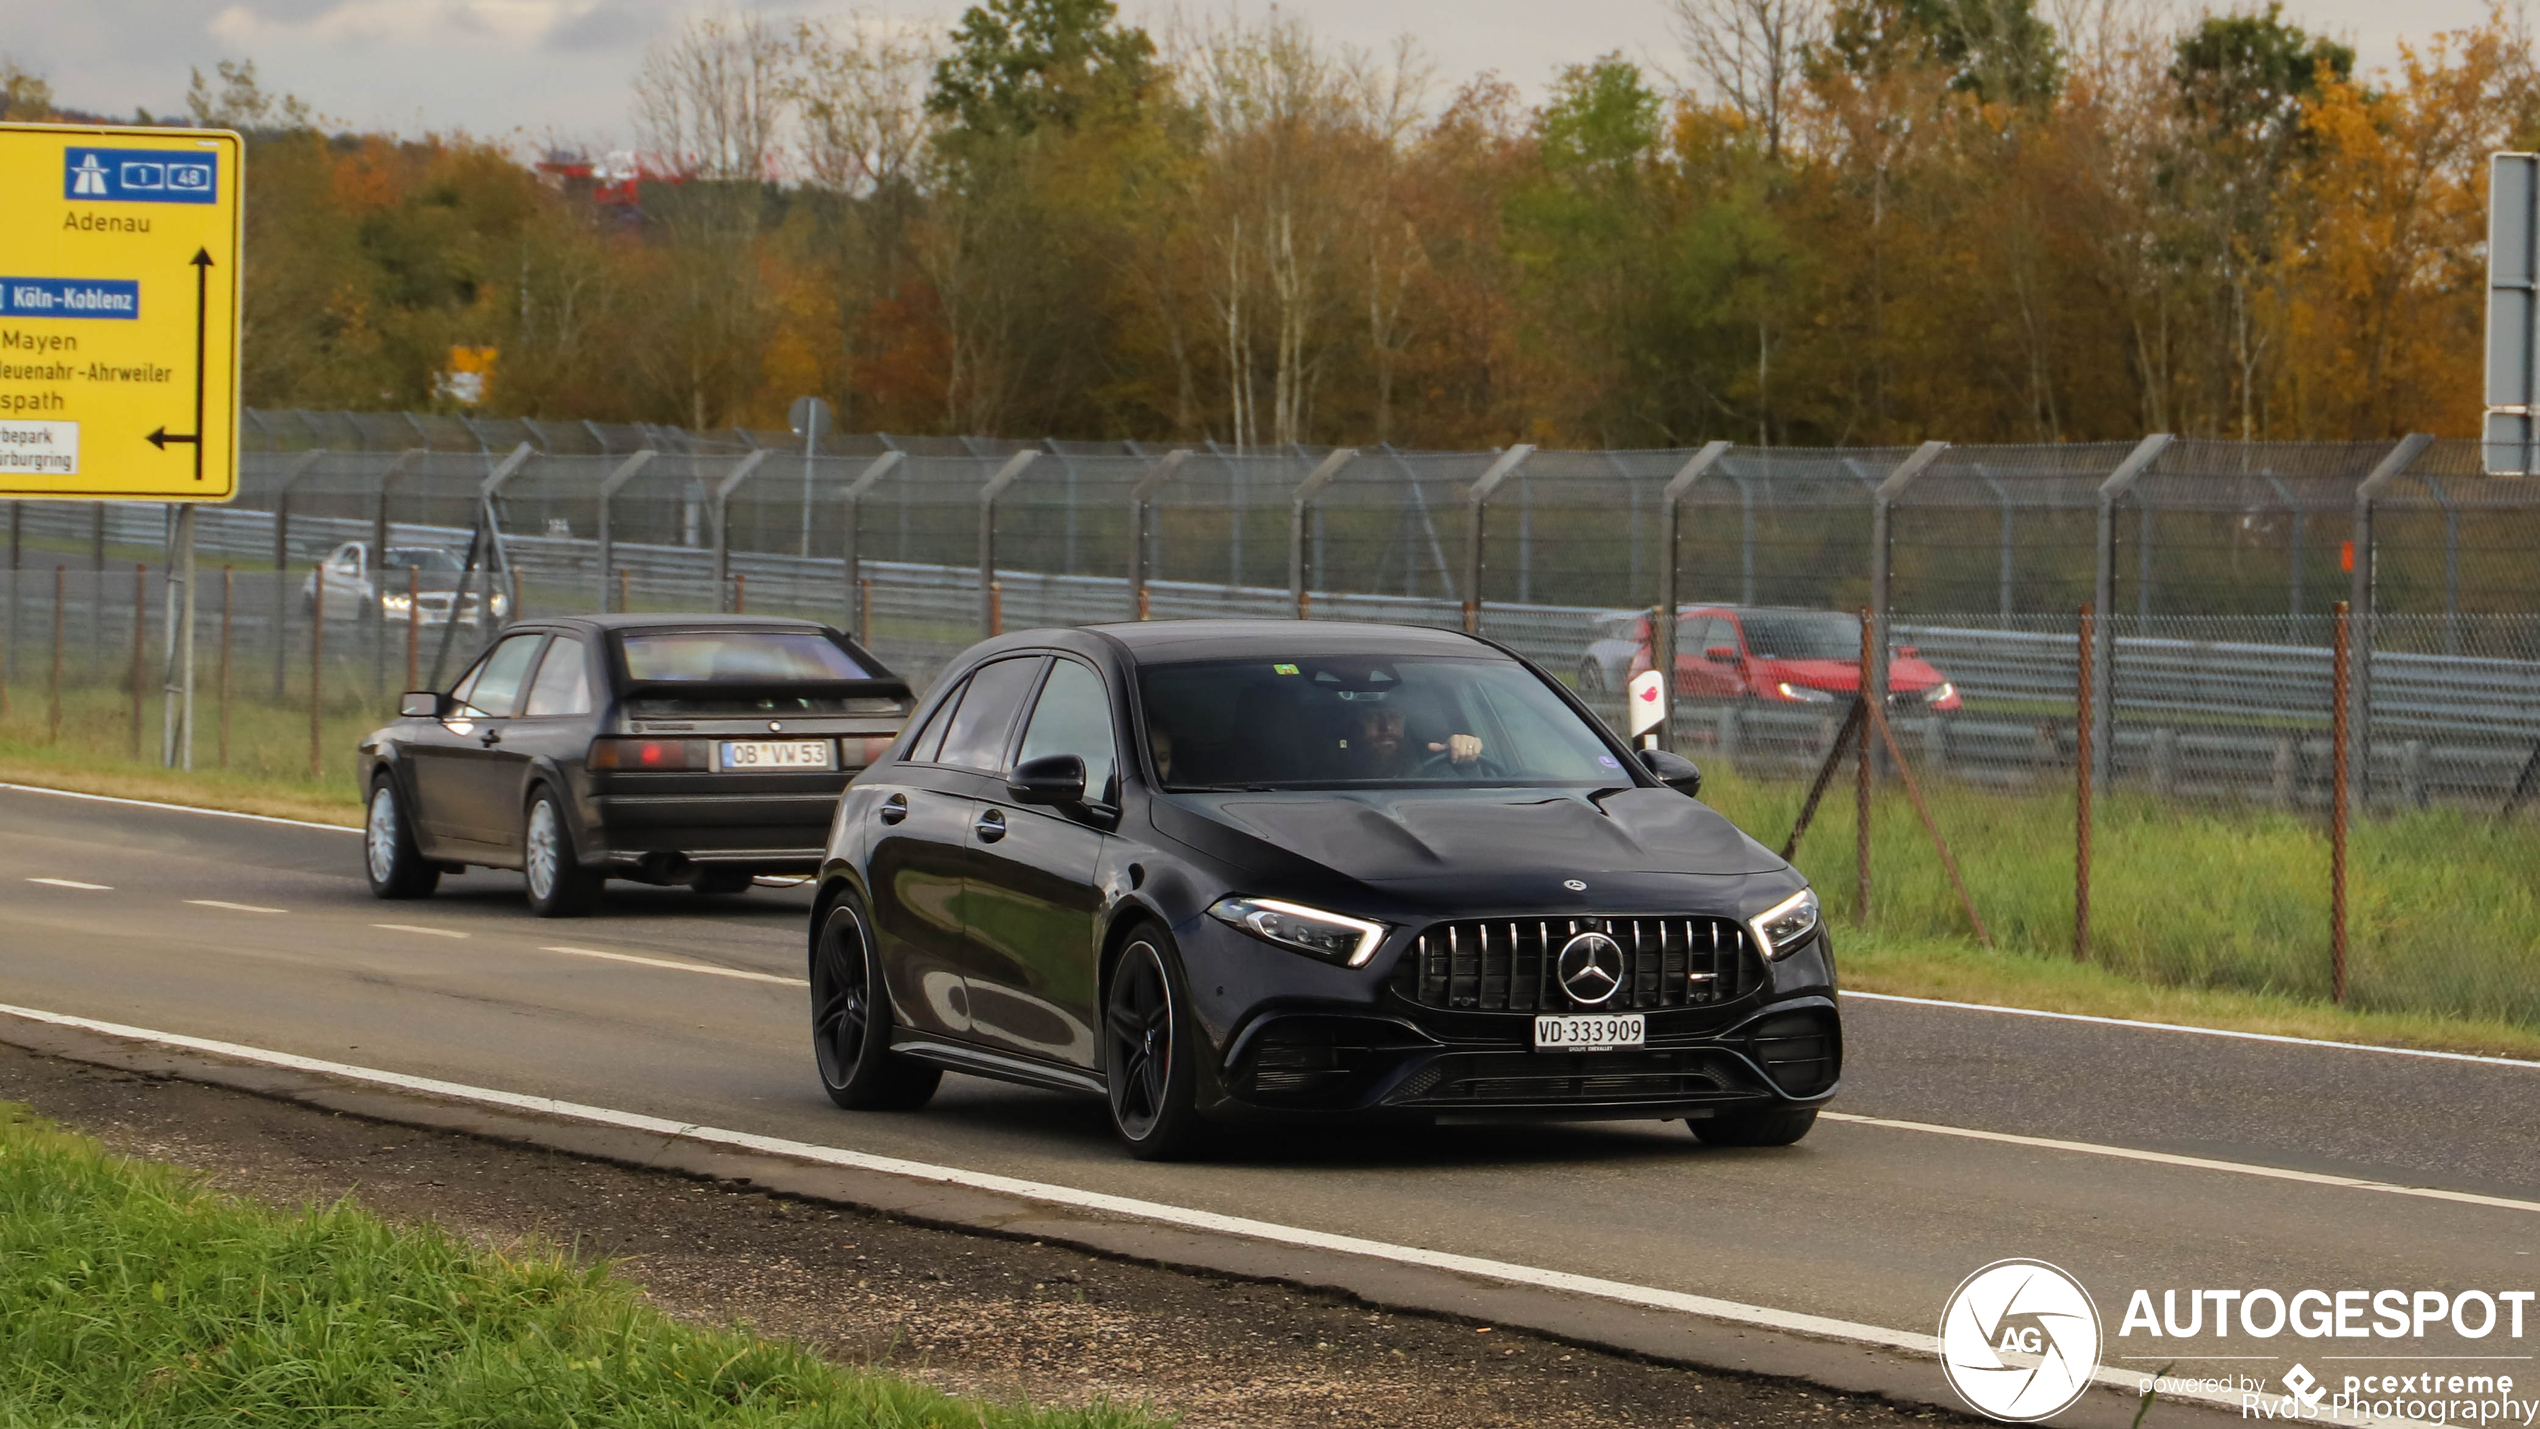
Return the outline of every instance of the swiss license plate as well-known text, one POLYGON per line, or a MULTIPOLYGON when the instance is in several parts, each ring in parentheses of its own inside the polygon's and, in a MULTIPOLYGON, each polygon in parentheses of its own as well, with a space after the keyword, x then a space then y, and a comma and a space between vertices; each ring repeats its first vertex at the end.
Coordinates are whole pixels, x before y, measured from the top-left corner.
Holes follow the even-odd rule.
POLYGON ((1534 1047, 1538 1050, 1591 1051, 1642 1047, 1645 1041, 1645 1020, 1642 1014, 1615 1014, 1611 1015, 1547 1015, 1534 1018, 1534 1047))
POLYGON ((726 771, 793 769, 810 770, 827 770, 834 767, 834 748, 832 740, 821 739, 794 741, 720 741, 717 745, 716 769, 726 771))

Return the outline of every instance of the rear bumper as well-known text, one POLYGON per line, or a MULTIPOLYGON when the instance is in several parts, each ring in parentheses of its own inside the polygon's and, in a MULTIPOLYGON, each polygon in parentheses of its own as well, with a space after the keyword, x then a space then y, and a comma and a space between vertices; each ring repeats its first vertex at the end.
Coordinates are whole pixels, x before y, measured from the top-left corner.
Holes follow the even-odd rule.
POLYGON ((816 872, 824 855, 829 828, 845 778, 838 777, 838 789, 793 792, 631 793, 594 794, 587 804, 590 862, 613 867, 660 866, 679 863, 746 867, 767 872, 816 872))

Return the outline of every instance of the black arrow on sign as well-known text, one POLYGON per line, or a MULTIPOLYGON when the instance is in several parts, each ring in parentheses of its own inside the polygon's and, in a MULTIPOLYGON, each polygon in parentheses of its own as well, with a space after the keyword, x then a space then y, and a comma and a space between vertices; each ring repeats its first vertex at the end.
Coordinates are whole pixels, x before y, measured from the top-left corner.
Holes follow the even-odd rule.
POLYGON ((156 448, 163 451, 169 444, 189 444, 195 448, 194 479, 199 483, 204 477, 202 439, 206 398, 206 377, 204 366, 207 341, 207 304, 208 270, 214 263, 206 248, 198 248, 198 252, 189 262, 197 270, 197 316, 194 432, 189 434, 169 434, 163 425, 145 438, 156 448))

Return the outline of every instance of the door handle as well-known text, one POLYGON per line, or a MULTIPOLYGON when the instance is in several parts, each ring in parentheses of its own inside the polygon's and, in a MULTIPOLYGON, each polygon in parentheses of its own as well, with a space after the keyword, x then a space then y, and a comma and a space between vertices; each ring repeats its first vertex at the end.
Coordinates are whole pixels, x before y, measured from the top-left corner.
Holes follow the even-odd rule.
POLYGON ((483 746, 490 747, 501 742, 501 734, 499 729, 488 727, 480 737, 480 741, 483 746))
POLYGON ((894 793, 886 798, 877 811, 878 820, 887 825, 895 825, 905 820, 909 813, 908 803, 904 795, 894 793))
POLYGON ((975 833, 982 843, 999 841, 1007 831, 1006 821, 1002 811, 990 808, 979 816, 974 826, 975 833))

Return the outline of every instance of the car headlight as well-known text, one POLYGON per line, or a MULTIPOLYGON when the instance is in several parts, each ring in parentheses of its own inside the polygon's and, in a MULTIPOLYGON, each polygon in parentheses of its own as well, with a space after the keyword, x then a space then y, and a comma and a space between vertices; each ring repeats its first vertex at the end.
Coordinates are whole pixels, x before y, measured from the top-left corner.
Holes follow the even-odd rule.
POLYGON ((491 607, 493 614, 499 619, 508 615, 509 603, 506 593, 497 590, 492 596, 491 607))
POLYGON ((1955 697, 1957 693, 1953 683, 1944 681, 1929 692, 1928 699, 1929 704, 1937 705, 1955 697))
POLYGON ((1803 889, 1747 921, 1765 958, 1776 960, 1785 956, 1818 927, 1820 920, 1820 901, 1811 889, 1803 889))
POLYGON ((1776 687, 1777 693, 1785 700, 1801 702, 1829 702, 1836 698, 1832 692, 1782 681, 1776 687))
POLYGON ((1386 925, 1274 899, 1230 896, 1219 900, 1207 910, 1211 916, 1274 945, 1352 967, 1364 966, 1375 953, 1387 930, 1386 925))
POLYGON ((412 608, 413 600, 409 595, 401 593, 382 594, 381 603, 384 610, 394 612, 406 612, 412 608))

